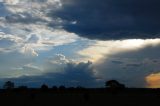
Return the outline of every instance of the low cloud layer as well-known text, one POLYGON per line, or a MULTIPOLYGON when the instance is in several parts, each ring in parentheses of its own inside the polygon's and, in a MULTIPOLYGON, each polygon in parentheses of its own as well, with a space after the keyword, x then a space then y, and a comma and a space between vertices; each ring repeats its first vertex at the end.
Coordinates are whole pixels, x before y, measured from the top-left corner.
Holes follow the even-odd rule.
POLYGON ((52 72, 37 76, 22 76, 18 78, 15 78, 3 79, 3 81, 11 80, 14 81, 17 86, 22 85, 26 85, 32 87, 39 87, 44 83, 50 86, 51 87, 55 85, 58 86, 63 85, 67 87, 75 87, 79 86, 88 87, 96 87, 101 84, 97 81, 92 72, 92 68, 90 67, 91 63, 90 62, 86 63, 84 63, 82 62, 77 64, 73 63, 67 63, 63 70, 63 73, 52 73, 52 72))

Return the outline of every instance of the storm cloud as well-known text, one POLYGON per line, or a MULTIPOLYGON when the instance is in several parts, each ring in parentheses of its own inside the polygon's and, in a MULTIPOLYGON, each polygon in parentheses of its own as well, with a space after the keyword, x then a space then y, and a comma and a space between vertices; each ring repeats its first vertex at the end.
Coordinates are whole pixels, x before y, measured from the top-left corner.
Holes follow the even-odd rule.
MULTIPOLYGON (((59 17, 63 20, 65 20, 65 23, 63 23, 63 28, 71 32, 74 32, 78 34, 83 37, 86 37, 92 39, 108 40, 109 39, 119 39, 140 38, 144 39, 151 38, 158 38, 160 37, 159 33, 160 31, 159 26, 160 28, 160 1, 158 0, 154 0, 150 1, 142 0, 141 1, 137 0, 99 0, 84 0, 86 1, 78 0, 62 0, 63 7, 55 12, 54 10, 51 10, 48 14, 49 17, 59 17)), ((51 26, 53 25, 48 25, 51 26)))

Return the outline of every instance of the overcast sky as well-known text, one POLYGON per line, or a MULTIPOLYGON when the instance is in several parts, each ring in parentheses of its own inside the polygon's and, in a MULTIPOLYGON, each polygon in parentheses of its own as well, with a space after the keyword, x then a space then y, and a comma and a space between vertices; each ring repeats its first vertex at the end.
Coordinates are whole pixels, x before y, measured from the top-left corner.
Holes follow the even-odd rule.
POLYGON ((129 87, 160 87, 160 24, 160 0, 152 0, 148 1, 144 0, 0 0, 0 83, 1 87, 4 81, 10 80, 14 81, 16 85, 26 85, 32 87, 38 87, 44 83, 48 84, 49 86, 56 85, 75 86, 94 87, 103 87, 105 81, 115 79, 129 87))

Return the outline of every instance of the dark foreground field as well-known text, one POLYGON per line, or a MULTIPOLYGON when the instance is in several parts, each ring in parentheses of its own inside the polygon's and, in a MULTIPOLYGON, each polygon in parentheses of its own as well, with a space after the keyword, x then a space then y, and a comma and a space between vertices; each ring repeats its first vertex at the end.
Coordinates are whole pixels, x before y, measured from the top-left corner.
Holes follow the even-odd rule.
POLYGON ((1 102, 0 106, 122 106, 144 106, 149 106, 160 105, 160 90, 158 89, 122 89, 118 90, 108 89, 66 89, 58 90, 48 89, 44 90, 40 89, 15 89, 13 90, 0 90, 0 102, 1 102))

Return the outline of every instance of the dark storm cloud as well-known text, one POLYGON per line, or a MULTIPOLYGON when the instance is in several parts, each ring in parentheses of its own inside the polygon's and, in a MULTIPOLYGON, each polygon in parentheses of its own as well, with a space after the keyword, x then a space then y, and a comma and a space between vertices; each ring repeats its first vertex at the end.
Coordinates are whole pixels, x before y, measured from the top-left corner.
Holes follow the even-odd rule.
POLYGON ((84 62, 77 64, 72 63, 68 63, 66 68, 63 70, 66 72, 62 73, 48 73, 38 76, 23 76, 19 78, 3 79, 4 80, 11 80, 15 82, 17 86, 18 85, 26 85, 32 87, 39 87, 44 83, 48 84, 50 86, 56 85, 57 86, 64 85, 68 87, 71 86, 76 86, 93 87, 100 85, 100 82, 99 85, 96 81, 96 78, 94 77, 92 72, 92 68, 90 68, 91 63, 82 63, 84 62))
POLYGON ((117 64, 123 64, 123 62, 118 60, 112 60, 112 63, 117 64))
POLYGON ((53 17, 57 16, 67 21, 76 21, 78 22, 76 24, 66 23, 62 26, 67 30, 73 32, 78 33, 80 36, 85 37, 92 39, 116 39, 137 38, 155 38, 160 37, 159 33, 160 31, 160 1, 158 0, 84 0, 86 1, 78 0, 62 0, 64 5, 62 9, 58 11, 55 12, 54 10, 49 13, 48 16, 53 17))
POLYGON ((130 63, 132 64, 128 64, 125 66, 130 67, 139 67, 143 65, 139 63, 130 63))

